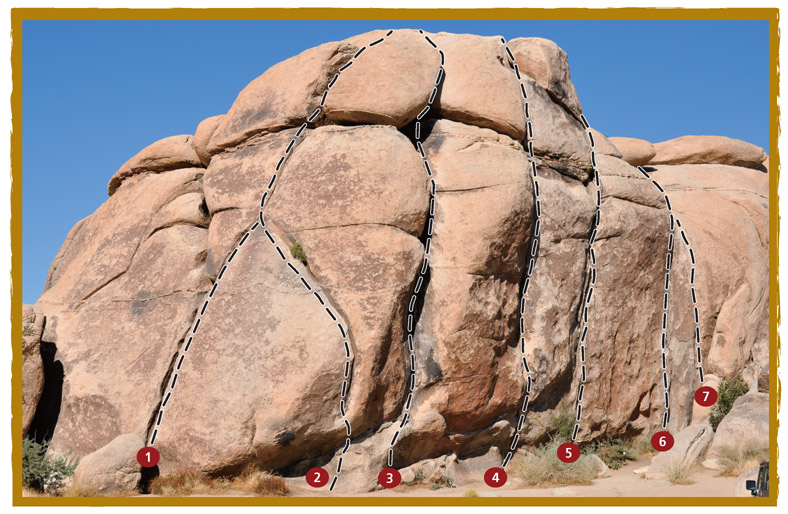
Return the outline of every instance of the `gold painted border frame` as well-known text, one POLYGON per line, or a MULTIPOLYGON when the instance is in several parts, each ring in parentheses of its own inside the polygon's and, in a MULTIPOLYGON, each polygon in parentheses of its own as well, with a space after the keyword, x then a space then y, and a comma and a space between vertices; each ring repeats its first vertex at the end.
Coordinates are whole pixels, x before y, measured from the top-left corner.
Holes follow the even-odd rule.
POLYGON ((11 10, 11 35, 13 39, 11 56, 13 89, 11 97, 12 121, 11 148, 11 340, 13 349, 12 372, 12 433, 13 505, 18 506, 396 506, 756 506, 776 506, 780 480, 777 474, 777 440, 780 387, 778 374, 779 332, 779 283, 778 279, 779 249, 779 152, 778 145, 779 123, 779 9, 773 8, 686 9, 680 8, 621 8, 599 9, 567 8, 550 9, 538 8, 451 9, 283 8, 173 9, 17 8, 11 10), (22 145, 23 22, 29 20, 245 20, 250 19, 289 20, 442 20, 498 20, 767 20, 769 25, 769 298, 770 438, 770 498, 676 497, 576 497, 572 498, 530 497, 433 497, 353 497, 349 496, 268 498, 244 497, 22 497, 21 461, 22 435, 21 419, 22 403, 22 145))

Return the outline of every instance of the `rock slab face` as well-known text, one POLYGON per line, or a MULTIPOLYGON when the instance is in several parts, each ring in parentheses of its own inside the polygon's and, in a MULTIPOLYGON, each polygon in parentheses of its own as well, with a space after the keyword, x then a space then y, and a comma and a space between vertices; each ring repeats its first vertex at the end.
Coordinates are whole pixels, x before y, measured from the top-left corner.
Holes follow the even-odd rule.
MULTIPOLYGON (((32 311, 43 330, 40 340, 63 369, 59 393, 40 393, 33 340, 25 342, 25 417, 38 403, 52 426, 52 449, 87 458, 117 446, 119 435, 147 443, 156 429, 162 474, 186 470, 233 475, 251 464, 297 477, 316 464, 334 470, 343 457, 339 493, 373 489, 395 434, 394 467, 412 471, 416 463, 462 477, 489 466, 508 453, 527 391, 530 409, 520 431, 520 447, 545 441, 552 418, 577 397, 581 374, 580 339, 586 341, 586 383, 579 441, 653 433, 660 425, 663 408, 660 334, 670 213, 679 218, 693 247, 705 377, 731 378, 740 373, 753 384, 768 361, 768 175, 750 165, 762 162, 758 147, 714 139, 659 143, 610 138, 585 129, 566 54, 555 44, 532 37, 509 42, 522 82, 498 37, 373 31, 307 50, 265 71, 239 94, 229 111, 201 122, 194 136, 174 136, 153 144, 128 161, 110 181, 111 198, 69 232, 48 273, 46 289, 32 311), (633 166, 646 162, 671 200, 670 212, 663 194, 633 166), (409 312, 414 334, 412 359, 406 335, 409 312), (589 239, 595 231, 595 271, 592 275, 589 239), (304 252, 303 262, 290 252, 297 242, 304 252), (399 425, 409 397, 408 422, 399 425), (425 281, 417 282, 426 255, 425 281), (342 453, 349 428, 352 445, 342 453), (589 333, 579 333, 587 315, 589 333)), ((675 231, 667 353, 672 408, 669 429, 678 436, 676 452, 694 462, 708 445, 708 426, 690 424, 706 415, 693 409, 693 394, 698 385, 694 351, 695 323, 690 288, 691 257, 675 231)), ((761 415, 737 414, 749 408, 739 404, 719 428, 738 434, 734 419, 758 419, 744 429, 766 431, 761 415)), ((122 472, 118 482, 131 484, 134 472, 122 472)))

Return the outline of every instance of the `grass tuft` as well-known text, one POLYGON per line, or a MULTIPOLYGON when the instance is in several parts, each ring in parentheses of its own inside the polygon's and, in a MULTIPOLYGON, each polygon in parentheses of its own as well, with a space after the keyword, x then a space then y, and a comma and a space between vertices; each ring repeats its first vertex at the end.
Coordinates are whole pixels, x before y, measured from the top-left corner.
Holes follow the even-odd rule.
POLYGON ((652 446, 650 438, 646 436, 640 436, 633 440, 632 445, 634 451, 638 456, 642 457, 649 458, 656 454, 656 450, 652 446))
POLYGON ((222 478, 212 478, 199 472, 191 471, 185 471, 156 477, 151 481, 150 490, 152 494, 167 496, 181 496, 196 495, 214 493, 217 491, 227 489, 230 484, 229 480, 222 478))
POLYGON ((568 464, 559 460, 557 454, 558 442, 554 441, 537 448, 524 456, 513 466, 515 473, 527 486, 589 484, 597 475, 597 463, 588 455, 581 455, 578 460, 573 463, 568 464))
POLYGON ((683 459, 677 458, 678 459, 673 459, 663 464, 662 471, 666 476, 667 480, 673 484, 682 485, 693 484, 694 467, 692 463, 685 463, 683 459))
POLYGON ((453 479, 450 477, 445 476, 441 476, 432 483, 429 489, 432 490, 437 490, 443 488, 455 488, 456 486, 453 479))
POLYGON ((722 476, 736 476, 768 459, 769 455, 769 451, 768 444, 755 440, 746 441, 741 447, 723 446, 719 447, 717 451, 719 456, 718 461, 722 468, 721 473, 722 476))

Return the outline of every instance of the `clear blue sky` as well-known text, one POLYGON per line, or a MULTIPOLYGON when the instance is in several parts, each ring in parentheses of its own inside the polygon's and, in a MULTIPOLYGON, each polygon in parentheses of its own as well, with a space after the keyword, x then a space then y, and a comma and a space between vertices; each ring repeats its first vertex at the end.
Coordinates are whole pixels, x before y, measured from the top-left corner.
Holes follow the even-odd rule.
POLYGON ((569 54, 572 77, 589 123, 605 134, 643 138, 655 142, 689 134, 718 134, 743 139, 768 149, 768 23, 764 21, 369 21, 143 21, 25 21, 23 29, 24 168, 23 173, 23 299, 33 304, 42 292, 47 269, 70 228, 107 199, 106 183, 121 164, 148 144, 174 134, 193 133, 201 119, 226 112, 241 89, 271 65, 312 46, 379 28, 422 28, 426 30, 514 37, 537 36, 554 40, 569 54))

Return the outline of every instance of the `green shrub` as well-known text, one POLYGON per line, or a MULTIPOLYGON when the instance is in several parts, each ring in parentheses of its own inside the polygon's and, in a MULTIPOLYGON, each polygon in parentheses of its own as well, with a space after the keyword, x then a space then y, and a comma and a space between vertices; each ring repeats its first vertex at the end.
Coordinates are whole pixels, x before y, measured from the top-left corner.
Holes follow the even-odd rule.
POLYGON ((301 245, 302 244, 295 242, 290 248, 290 252, 293 258, 299 260, 302 264, 307 265, 307 258, 306 254, 301 245))
POLYGON ((718 400, 712 408, 709 422, 715 432, 722 420, 730 411, 736 399, 748 392, 749 388, 739 374, 733 380, 722 380, 719 385, 718 394, 718 400))
POLYGON ((619 469, 627 460, 638 460, 638 453, 631 447, 631 445, 620 439, 607 439, 593 444, 589 449, 591 453, 595 454, 610 468, 615 470, 619 469))
POLYGON ((456 488, 454 481, 451 477, 441 476, 430 486, 430 490, 437 490, 443 488, 456 488))
POLYGON ((581 455, 574 463, 565 463, 559 460, 557 455, 558 441, 553 442, 543 445, 519 459, 513 466, 516 474, 527 486, 586 484, 597 477, 597 463, 588 455, 581 455))
POLYGON ((423 483, 425 479, 423 470, 424 469, 420 468, 415 472, 415 477, 413 481, 414 484, 419 484, 423 483))
POLYGON ((34 326, 29 324, 25 324, 23 327, 23 336, 30 336, 35 334, 35 328, 34 326))
POLYGON ((468 490, 464 493, 464 497, 477 497, 479 496, 477 492, 475 490, 471 489, 469 490, 468 490))
POLYGON ((566 441, 570 439, 572 435, 575 423, 575 413, 570 403, 562 403, 554 412, 547 428, 547 433, 552 441, 566 441))
POLYGON ((23 486, 41 492, 55 493, 64 486, 66 480, 73 475, 78 463, 77 458, 72 461, 62 456, 50 457, 46 455, 48 444, 40 444, 29 438, 25 438, 23 442, 23 459, 22 464, 23 486))
POLYGON ((653 447, 651 441, 649 437, 642 435, 636 438, 632 443, 633 448, 635 453, 639 456, 648 458, 657 453, 653 447))

